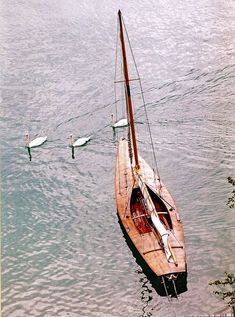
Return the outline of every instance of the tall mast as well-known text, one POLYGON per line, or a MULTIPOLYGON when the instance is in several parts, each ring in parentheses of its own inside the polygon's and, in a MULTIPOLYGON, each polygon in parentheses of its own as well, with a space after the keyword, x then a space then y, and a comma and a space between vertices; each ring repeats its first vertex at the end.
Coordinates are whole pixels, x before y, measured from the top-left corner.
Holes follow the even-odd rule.
POLYGON ((136 168, 139 169, 139 164, 137 146, 135 129, 134 125, 134 121, 132 103, 131 95, 130 91, 129 78, 127 62, 126 56, 126 52, 124 38, 122 20, 122 15, 120 10, 119 9, 118 13, 120 29, 120 38, 122 50, 123 62, 123 66, 125 81, 127 100, 127 104, 129 117, 129 121, 131 129, 132 140, 134 153, 135 161, 136 168))

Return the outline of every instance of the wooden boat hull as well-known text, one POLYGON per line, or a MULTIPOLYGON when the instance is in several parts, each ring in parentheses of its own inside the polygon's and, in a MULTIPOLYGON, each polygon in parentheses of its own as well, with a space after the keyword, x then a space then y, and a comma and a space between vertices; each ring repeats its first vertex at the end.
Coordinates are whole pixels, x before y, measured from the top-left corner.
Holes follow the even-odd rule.
POLYGON ((143 260, 153 273, 159 277, 164 276, 170 278, 176 279, 179 274, 186 272, 186 262, 184 236, 182 224, 175 204, 170 194, 162 182, 160 184, 149 165, 139 156, 140 169, 142 178, 147 186, 148 190, 157 210, 160 210, 159 215, 162 222, 167 227, 169 234, 168 240, 175 258, 175 262, 168 262, 161 241, 154 228, 149 217, 144 210, 141 210, 141 195, 135 183, 128 152, 128 143, 125 138, 119 141, 116 165, 116 172, 115 181, 117 209, 118 215, 123 228, 131 242, 143 260))
MULTIPOLYGON (((121 228, 126 242, 136 260, 137 264, 141 267, 143 273, 145 274, 152 286, 158 294, 159 295, 164 297, 167 296, 176 297, 181 294, 187 291, 187 270, 186 272, 178 273, 177 275, 177 279, 174 281, 175 285, 173 285, 172 281, 167 279, 168 278, 164 279, 165 283, 165 287, 164 287, 162 279, 162 277, 158 277, 155 272, 153 272, 138 251, 128 235, 118 215, 119 223, 121 228)), ((141 275, 141 270, 140 272, 138 271, 141 275)))

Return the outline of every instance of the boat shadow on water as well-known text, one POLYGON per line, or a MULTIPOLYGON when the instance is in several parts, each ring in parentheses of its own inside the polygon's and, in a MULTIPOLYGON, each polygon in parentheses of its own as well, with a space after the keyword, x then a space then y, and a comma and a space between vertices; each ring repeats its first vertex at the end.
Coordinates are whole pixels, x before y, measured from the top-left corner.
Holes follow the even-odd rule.
POLYGON ((165 286, 161 277, 156 277, 156 275, 146 263, 140 254, 137 250, 135 246, 126 232, 120 219, 117 213, 119 223, 123 233, 123 235, 127 243, 127 244, 135 258, 137 263, 141 268, 144 274, 145 274, 152 286, 155 290, 159 296, 166 297, 171 297, 173 298, 187 291, 187 271, 179 274, 176 280, 174 280, 174 284, 173 285, 172 280, 164 279, 165 283, 165 286))

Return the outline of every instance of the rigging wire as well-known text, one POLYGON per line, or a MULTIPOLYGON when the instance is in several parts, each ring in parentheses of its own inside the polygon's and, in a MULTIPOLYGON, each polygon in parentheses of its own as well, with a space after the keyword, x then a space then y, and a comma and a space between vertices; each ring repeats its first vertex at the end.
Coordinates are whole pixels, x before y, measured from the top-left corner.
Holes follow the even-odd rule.
MULTIPOLYGON (((118 72, 117 68, 118 62, 117 64, 118 56, 118 47, 119 49, 118 40, 119 31, 118 28, 118 22, 117 25, 116 43, 115 58, 115 70, 114 81, 114 85, 115 103, 114 101, 115 107, 115 122, 117 121, 120 115, 121 115, 121 118, 124 118, 127 111, 126 103, 124 102, 126 99, 126 93, 125 88, 124 81, 120 80, 121 81, 117 80, 117 73, 120 72, 121 78, 125 77, 124 76, 123 71, 123 63, 121 59, 121 62, 120 69, 118 72), (117 100, 117 90, 116 85, 118 84, 121 83, 120 94, 121 95, 120 100, 117 100), (121 110, 119 114, 118 109, 118 105, 119 101, 121 105, 121 110), (125 107, 124 105, 125 103, 125 107)), ((126 131, 123 127, 123 129, 118 128, 120 129, 115 130, 115 136, 116 134, 118 139, 119 137, 119 132, 122 132, 122 136, 125 137, 125 131, 126 131)))
MULTIPOLYGON (((116 38, 116 42, 115 59, 115 67, 114 84, 115 101, 114 103, 115 105, 115 119, 113 123, 115 123, 118 117, 118 111, 117 106, 118 102, 117 97, 117 79, 117 67, 118 51, 118 33, 119 35, 118 28, 118 22, 117 24, 116 38)), ((117 132, 114 128, 114 135, 118 134, 117 135, 117 138, 119 138, 119 132, 117 128, 117 132)))
POLYGON ((115 116, 117 119, 117 91, 115 81, 116 83, 117 77, 117 65, 118 49, 118 22, 117 24, 116 40, 115 60, 115 66, 114 81, 114 86, 115 102, 115 116))
POLYGON ((137 66, 133 52, 133 50, 130 41, 125 24, 124 20, 122 17, 124 27, 128 42, 129 46, 132 56, 135 67, 137 74, 140 86, 141 94, 143 102, 143 104, 145 112, 146 120, 148 128, 150 139, 153 155, 154 162, 155 164, 159 182, 161 187, 161 183, 159 171, 157 162, 156 155, 154 147, 152 135, 150 125, 146 107, 145 99, 144 97, 142 84, 137 66))

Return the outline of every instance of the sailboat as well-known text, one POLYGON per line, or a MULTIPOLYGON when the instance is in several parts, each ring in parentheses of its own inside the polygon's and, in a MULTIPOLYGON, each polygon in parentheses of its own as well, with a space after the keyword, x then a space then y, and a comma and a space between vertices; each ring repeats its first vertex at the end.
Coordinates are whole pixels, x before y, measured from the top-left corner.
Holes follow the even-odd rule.
POLYGON ((173 283, 175 293, 177 294, 176 282, 182 274, 186 274, 187 269, 183 226, 175 203, 167 188, 155 172, 139 154, 136 135, 131 90, 131 81, 129 77, 125 39, 127 36, 126 29, 120 9, 118 12, 118 19, 120 43, 122 55, 123 80, 125 95, 129 132, 127 138, 123 137, 118 141, 115 174, 115 187, 117 211, 120 222, 125 234, 131 242, 131 244, 144 263, 157 278, 161 279, 163 285, 168 297, 168 291, 166 286, 168 282, 173 283))

